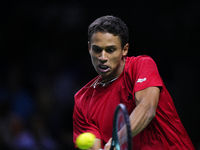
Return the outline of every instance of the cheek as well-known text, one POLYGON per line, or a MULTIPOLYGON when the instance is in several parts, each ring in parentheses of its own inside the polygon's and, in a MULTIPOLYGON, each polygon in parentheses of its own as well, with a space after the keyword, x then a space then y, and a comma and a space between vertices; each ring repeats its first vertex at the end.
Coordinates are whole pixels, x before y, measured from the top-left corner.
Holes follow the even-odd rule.
POLYGON ((117 54, 113 55, 112 60, 112 62, 116 63, 120 61, 122 57, 121 53, 115 53, 117 54))
POLYGON ((91 59, 94 66, 97 61, 97 58, 95 56, 91 55, 91 59))
POLYGON ((120 61, 119 57, 113 57, 110 61, 112 66, 116 66, 119 62, 120 61))
POLYGON ((113 59, 110 59, 111 66, 115 68, 120 65, 121 60, 121 56, 117 55, 117 56, 111 58, 113 59))

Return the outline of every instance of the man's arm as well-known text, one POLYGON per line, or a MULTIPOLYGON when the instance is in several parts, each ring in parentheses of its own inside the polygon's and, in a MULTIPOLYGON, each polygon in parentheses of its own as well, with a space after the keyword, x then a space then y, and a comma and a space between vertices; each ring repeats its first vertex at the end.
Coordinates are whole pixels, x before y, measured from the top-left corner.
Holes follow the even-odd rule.
MULTIPOLYGON (((158 103, 159 98, 160 90, 158 87, 149 87, 145 89, 137 92, 135 93, 135 97, 136 107, 130 115, 130 122, 131 126, 132 136, 133 137, 143 130, 150 122, 155 116, 156 114, 156 110, 158 103)), ((110 148, 111 142, 111 138, 105 146, 104 150, 109 150, 110 148)), ((93 150, 97 150, 95 149, 90 149, 93 150)), ((100 143, 101 145, 101 142, 100 143)))
POLYGON ((145 89, 137 92, 135 94, 135 101, 137 106, 136 107, 130 115, 130 122, 131 126, 132 136, 133 137, 143 130, 150 122, 155 116, 156 114, 156 110, 158 103, 160 91, 161 90, 157 87, 149 87, 145 89))

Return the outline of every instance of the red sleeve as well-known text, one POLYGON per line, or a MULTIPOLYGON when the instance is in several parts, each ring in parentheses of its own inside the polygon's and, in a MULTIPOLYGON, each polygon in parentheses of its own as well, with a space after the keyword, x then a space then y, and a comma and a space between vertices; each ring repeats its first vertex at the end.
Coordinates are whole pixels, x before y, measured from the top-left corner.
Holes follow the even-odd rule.
POLYGON ((162 80, 159 74, 156 63, 154 61, 151 57, 147 56, 143 56, 139 58, 136 64, 134 72, 135 71, 136 73, 134 87, 134 93, 138 91, 142 90, 149 87, 156 86, 163 88, 162 87, 162 80))
POLYGON ((75 103, 73 115, 73 140, 75 144, 76 139, 80 134, 85 132, 89 132, 93 133, 96 137, 97 138, 101 139, 100 133, 98 127, 93 124, 88 121, 85 114, 87 113, 83 111, 87 109, 80 110, 82 109, 78 107, 76 103, 75 103))

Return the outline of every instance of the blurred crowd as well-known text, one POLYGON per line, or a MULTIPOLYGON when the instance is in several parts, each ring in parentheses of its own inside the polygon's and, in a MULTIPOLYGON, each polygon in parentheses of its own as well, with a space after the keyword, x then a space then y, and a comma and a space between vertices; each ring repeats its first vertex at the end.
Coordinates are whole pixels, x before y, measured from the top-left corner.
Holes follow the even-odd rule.
POLYGON ((8 68, 3 77, 1 75, 0 96, 0 147, 6 149, 53 149, 63 149, 61 148, 69 149, 73 149, 74 148, 72 140, 72 126, 73 96, 79 88, 77 84, 77 73, 72 70, 69 72, 65 71, 52 73, 40 72, 33 72, 29 78, 25 77, 27 70, 22 70, 24 69, 21 64, 14 64, 8 68))
MULTIPOLYGON (((9 1, 1 2, 0 7, 1 15, 0 38, 0 149, 40 150, 41 149, 67 149, 74 150, 74 145, 72 139, 72 132, 73 128, 72 119, 73 106, 74 102, 73 96, 79 89, 83 85, 84 81, 79 77, 81 69, 78 68, 80 55, 73 56, 79 48, 74 38, 75 34, 80 33, 80 28, 77 23, 85 18, 82 12, 82 7, 77 3, 60 3, 54 2, 50 3, 43 1, 44 2, 31 1, 27 2, 22 0, 17 2, 13 1, 9 1)), ((87 40, 85 40, 87 47, 87 40)))

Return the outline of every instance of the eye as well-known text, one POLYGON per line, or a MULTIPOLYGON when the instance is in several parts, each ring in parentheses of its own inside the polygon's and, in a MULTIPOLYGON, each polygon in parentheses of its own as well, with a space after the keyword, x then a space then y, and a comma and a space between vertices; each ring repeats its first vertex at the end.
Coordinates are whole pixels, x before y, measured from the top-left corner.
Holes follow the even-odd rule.
POLYGON ((105 50, 107 51, 105 52, 112 53, 115 51, 115 48, 109 48, 105 50))
POLYGON ((102 51, 102 49, 97 47, 93 47, 92 50, 97 53, 98 53, 102 51))

